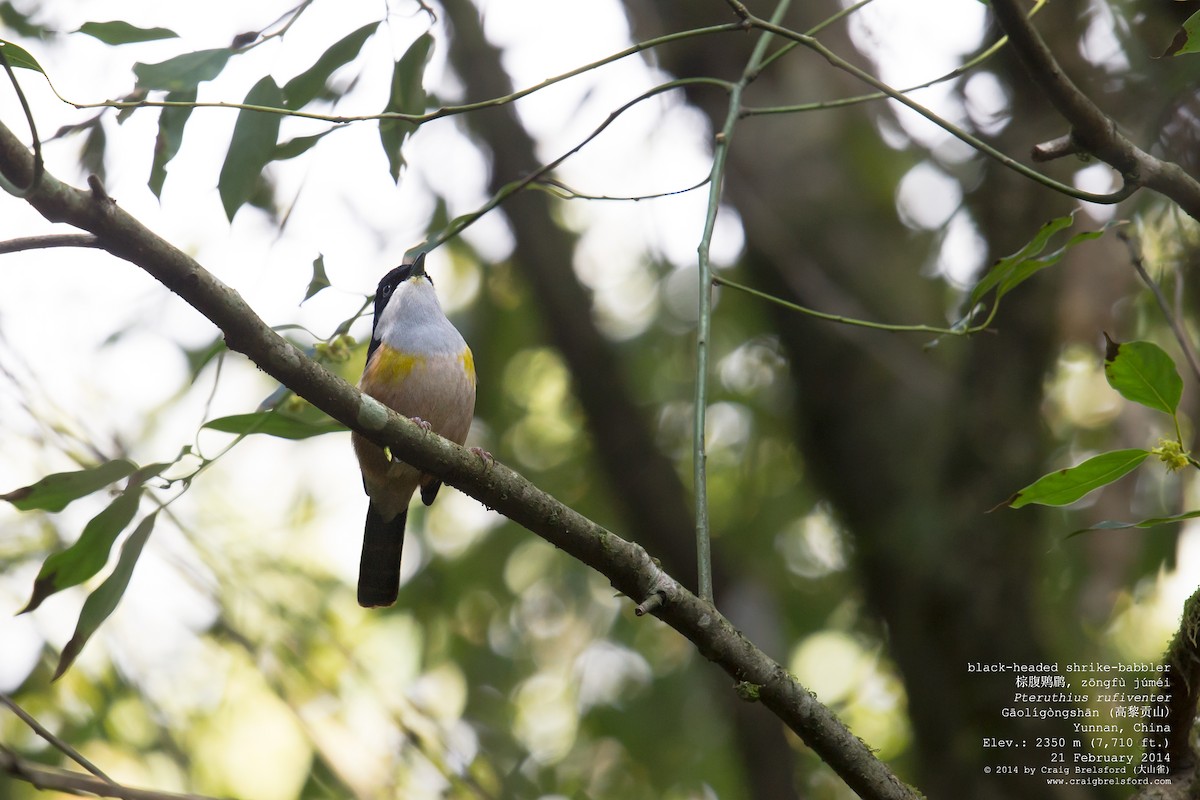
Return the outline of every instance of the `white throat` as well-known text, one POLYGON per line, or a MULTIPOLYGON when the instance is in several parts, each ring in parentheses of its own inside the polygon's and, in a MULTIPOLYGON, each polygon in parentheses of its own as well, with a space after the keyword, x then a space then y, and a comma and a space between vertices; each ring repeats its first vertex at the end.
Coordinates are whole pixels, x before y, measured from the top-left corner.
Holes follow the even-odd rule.
POLYGON ((397 286, 382 313, 374 335, 391 348, 411 355, 458 354, 465 348, 465 341, 446 317, 441 307, 432 283, 424 275, 402 282, 397 286))

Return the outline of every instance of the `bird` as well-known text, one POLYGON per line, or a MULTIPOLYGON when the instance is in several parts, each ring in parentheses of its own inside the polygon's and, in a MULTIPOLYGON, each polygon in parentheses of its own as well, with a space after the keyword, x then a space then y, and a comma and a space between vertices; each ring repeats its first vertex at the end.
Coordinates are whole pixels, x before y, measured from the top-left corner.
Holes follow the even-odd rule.
MULTIPOLYGON (((441 308, 431 278, 425 273, 425 253, 421 252, 412 263, 396 267, 382 277, 375 296, 372 332, 359 390, 450 441, 463 445, 472 422, 476 399, 476 376, 472 351, 441 308)), ((357 598, 363 608, 392 606, 398 597, 401 556, 409 504, 417 489, 425 506, 433 503, 442 483, 438 478, 398 460, 358 433, 352 433, 352 443, 362 474, 364 489, 369 498, 360 564, 357 598)))

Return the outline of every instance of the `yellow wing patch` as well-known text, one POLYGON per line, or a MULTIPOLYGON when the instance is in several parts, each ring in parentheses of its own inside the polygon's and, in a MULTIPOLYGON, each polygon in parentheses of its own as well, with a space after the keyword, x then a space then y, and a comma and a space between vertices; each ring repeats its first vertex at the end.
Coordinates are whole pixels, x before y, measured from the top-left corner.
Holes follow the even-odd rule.
POLYGON ((474 384, 476 379, 475 369, 472 351, 467 346, 460 355, 459 360, 462 365, 472 384, 474 384))
POLYGON ((424 357, 407 354, 390 347, 385 344, 381 344, 373 355, 363 377, 364 384, 378 385, 383 384, 389 384, 403 380, 411 374, 416 367, 424 365, 425 361, 424 357))

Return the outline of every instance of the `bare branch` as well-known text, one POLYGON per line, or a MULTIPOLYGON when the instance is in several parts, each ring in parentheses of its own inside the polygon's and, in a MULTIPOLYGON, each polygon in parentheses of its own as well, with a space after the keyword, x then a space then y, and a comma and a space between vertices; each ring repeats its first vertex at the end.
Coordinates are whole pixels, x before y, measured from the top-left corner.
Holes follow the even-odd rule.
POLYGON ((1078 144, 1069 133, 1052 140, 1035 145, 1031 151, 1031 156, 1034 161, 1045 162, 1072 155, 1079 155, 1081 150, 1078 144))
POLYGON ((60 247, 103 248, 102 244, 98 237, 90 234, 61 234, 24 237, 0 242, 0 255, 31 250, 60 247))
POLYGON ((1112 166, 1120 172, 1128 183, 1145 186, 1173 200, 1193 218, 1200 219, 1200 183, 1176 164, 1160 160, 1143 151, 1117 130, 1116 124, 1066 75, 1041 37, 1014 0, 994 0, 991 5, 997 20, 1009 38, 1010 43, 1033 80, 1044 92, 1052 104, 1071 126, 1071 136, 1080 148, 1112 166))
POLYGON ((0 693, 0 702, 7 707, 39 736, 98 778, 110 784, 115 783, 98 768, 67 743, 47 729, 35 718, 21 707, 7 695, 0 693))
POLYGON ((21 757, 0 744, 0 772, 29 783, 40 790, 50 790, 80 796, 118 798, 122 800, 213 800, 204 796, 163 792, 130 787, 115 783, 90 775, 70 771, 35 763, 21 757))

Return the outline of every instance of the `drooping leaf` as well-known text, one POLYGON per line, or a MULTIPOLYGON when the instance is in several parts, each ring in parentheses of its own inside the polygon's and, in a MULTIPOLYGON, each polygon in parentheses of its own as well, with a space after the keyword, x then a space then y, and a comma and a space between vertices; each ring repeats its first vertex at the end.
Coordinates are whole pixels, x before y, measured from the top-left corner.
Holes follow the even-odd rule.
POLYGON ((303 302, 308 300, 322 290, 329 287, 331 284, 326 273, 323 258, 323 253, 314 260, 312 277, 308 286, 306 292, 303 302))
POLYGON ((178 38, 178 34, 169 29, 160 27, 150 28, 140 28, 120 19, 107 22, 86 22, 76 31, 96 38, 109 45, 116 45, 160 40, 170 38, 178 38))
POLYGON ((46 27, 33 21, 33 16, 38 7, 34 7, 35 11, 31 13, 26 13, 16 8, 13 4, 7 0, 0 3, 0 24, 22 37, 34 39, 42 39, 52 32, 46 27))
POLYGON ((128 525, 136 514, 142 491, 141 485, 132 485, 87 523, 81 536, 73 545, 48 557, 35 580, 31 598, 20 614, 34 610, 50 595, 88 580, 103 568, 117 537, 128 525))
POLYGON ((329 418, 316 422, 296 418, 273 411, 264 411, 253 413, 223 417, 207 423, 202 427, 223 432, 243 435, 256 434, 264 434, 292 440, 299 440, 330 433, 345 431, 346 427, 329 418))
POLYGON ((1163 53, 1162 57, 1190 54, 1200 52, 1200 12, 1195 12, 1187 19, 1176 33, 1168 47, 1163 53))
POLYGON ((107 140, 105 131, 102 122, 98 119, 89 127, 80 156, 80 164, 84 171, 97 176, 103 184, 106 180, 105 157, 107 140))
MULTIPOLYGON (((389 113, 420 114, 425 112, 426 95, 423 84, 424 72, 432 51, 433 37, 426 32, 416 40, 395 64, 393 74, 389 99, 384 111, 389 113)), ((394 180, 398 181, 400 172, 405 163, 401 150, 405 139, 417 129, 412 122, 396 119, 381 119, 380 124, 381 143, 388 159, 390 171, 394 180)))
MULTIPOLYGON (((274 155, 280 124, 280 114, 243 109, 239 112, 227 154, 219 176, 218 188, 227 217, 231 221, 238 209, 251 198, 260 182, 262 172, 274 155)), ((284 105, 279 87, 270 76, 266 76, 253 86, 243 102, 247 105, 280 108, 284 105)))
POLYGON ((1014 494, 1005 504, 1017 509, 1030 504, 1057 506, 1066 505, 1076 501, 1092 491, 1116 480, 1138 467, 1152 453, 1142 449, 1127 449, 1104 453, 1089 459, 1074 467, 1060 470, 1046 475, 1014 494))
POLYGON ((1097 231, 1086 231, 1075 234, 1060 247, 1047 253, 1043 253, 1054 235, 1071 226, 1074 220, 1073 213, 1051 220, 1043 225, 1032 239, 1018 251, 997 261, 978 282, 969 295, 964 308, 964 314, 967 318, 989 292, 995 291, 993 303, 998 303, 1002 297, 1038 272, 1057 263, 1070 249, 1081 243, 1101 236, 1110 226, 1124 223, 1120 221, 1111 221, 1097 231))
MULTIPOLYGON (((155 142, 152 165, 148 185, 156 197, 161 197, 161 192, 165 181, 167 164, 177 155, 181 145, 185 126, 193 109, 188 106, 166 106, 160 111, 158 131, 155 142)), ((193 87, 185 90, 169 92, 164 99, 171 102, 195 102, 197 98, 197 89, 193 87)))
POLYGON ((46 73, 37 61, 30 53, 20 46, 8 41, 0 39, 0 48, 11 67, 30 69, 45 75, 46 73))
POLYGON ((133 65, 133 70, 137 79, 137 86, 143 90, 160 90, 181 92, 195 89, 200 83, 213 80, 221 73, 230 57, 235 51, 228 48, 216 48, 182 54, 160 62, 149 64, 140 62, 133 65))
POLYGON ((24 511, 36 509, 54 512, 61 511, 72 501, 100 490, 134 473, 139 468, 131 460, 118 459, 84 470, 51 474, 31 485, 0 495, 0 499, 10 502, 18 509, 24 511))
POLYGON ((157 462, 140 467, 131 475, 130 482, 131 485, 139 485, 147 481, 151 478, 158 476, 167 469, 176 463, 185 455, 191 452, 191 446, 184 446, 174 460, 169 462, 157 462))
POLYGON ((1105 332, 1106 348, 1104 371, 1109 384, 1125 398, 1171 415, 1175 414, 1182 395, 1183 383, 1173 361, 1168 354, 1157 345, 1147 341, 1115 342, 1105 332))
POLYGON ((52 680, 56 680, 71 666, 86 643, 99 627, 114 611, 129 584, 134 569, 146 542, 152 532, 158 512, 154 511, 142 520, 122 545, 121 552, 113 572, 86 599, 81 610, 74 633, 61 652, 56 670, 52 680))
POLYGON ((337 128, 331 128, 323 132, 312 135, 296 137, 285 142, 278 144, 272 157, 273 162, 290 159, 299 156, 310 149, 325 136, 337 128))
POLYGON ((219 335, 207 344, 194 349, 184 349, 183 353, 187 360, 192 382, 196 379, 203 368, 215 358, 228 350, 223 337, 219 335))
POLYGON ((378 27, 380 23, 370 23, 347 35, 327 49, 309 69, 289 80, 284 86, 282 91, 287 107, 293 109, 300 108, 319 96, 326 86, 328 80, 336 70, 356 58, 367 40, 378 27))
POLYGON ((1200 517, 1200 509, 1175 515, 1162 517, 1156 517, 1134 522, 1129 522, 1113 520, 1105 520, 1088 527, 1074 531, 1066 538, 1070 538, 1088 532, 1102 530, 1147 529, 1158 526, 1182 522, 1200 517))

